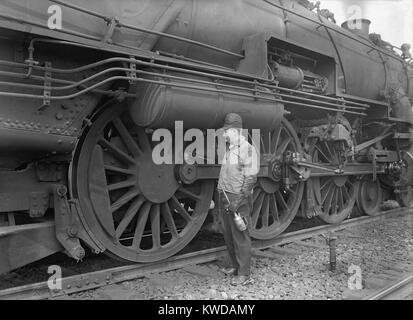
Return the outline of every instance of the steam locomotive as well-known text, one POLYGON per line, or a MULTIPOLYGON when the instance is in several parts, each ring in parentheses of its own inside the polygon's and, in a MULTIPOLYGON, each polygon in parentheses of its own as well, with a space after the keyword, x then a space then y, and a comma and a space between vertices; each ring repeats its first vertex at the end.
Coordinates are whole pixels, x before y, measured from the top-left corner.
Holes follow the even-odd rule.
MULTIPOLYGON (((209 212, 220 167, 216 164, 155 164, 151 155, 158 142, 151 137, 157 128, 175 129, 175 121, 182 121, 184 131, 194 128, 202 130, 220 128, 226 113, 233 112, 240 114, 247 129, 260 129, 261 168, 253 196, 254 202, 250 232, 255 239, 271 239, 283 232, 296 216, 321 219, 328 223, 339 223, 350 216, 355 207, 364 214, 375 215, 383 201, 394 198, 404 207, 412 204, 413 157, 411 152, 413 81, 412 63, 405 46, 402 52, 369 32, 369 21, 363 19, 337 26, 326 12, 297 0, 117 0, 3 0, 0 6, 0 274, 61 251, 78 260, 84 258, 86 246, 96 253, 104 252, 119 259, 136 262, 151 262, 164 259, 182 250, 200 230, 209 212)), ((176 143, 175 150, 185 147, 176 143)))

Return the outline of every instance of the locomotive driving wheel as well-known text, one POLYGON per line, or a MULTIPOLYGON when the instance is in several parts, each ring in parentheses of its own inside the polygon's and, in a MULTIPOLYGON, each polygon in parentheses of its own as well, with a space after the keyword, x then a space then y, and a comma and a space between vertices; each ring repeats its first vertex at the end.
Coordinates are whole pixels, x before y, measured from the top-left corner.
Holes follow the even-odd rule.
POLYGON ((179 184, 175 178, 174 165, 156 165, 152 159, 153 147, 149 136, 144 129, 130 122, 125 105, 113 105, 98 112, 92 119, 92 124, 86 131, 79 142, 72 165, 72 178, 71 187, 74 198, 78 199, 85 224, 90 231, 105 247, 107 253, 120 259, 137 262, 151 262, 164 259, 178 252, 190 242, 200 229, 207 215, 213 192, 214 184, 212 180, 202 180, 190 185, 179 184))
MULTIPOLYGON (((312 178, 315 196, 316 201, 320 208, 318 217, 323 221, 330 224, 337 224, 349 217, 355 204, 358 192, 359 184, 356 176, 341 176, 316 177, 312 178)), ((327 163, 339 166, 341 154, 334 146, 334 142, 317 140, 311 147, 310 150, 314 163, 327 163)))
POLYGON ((380 207, 383 201, 383 190, 379 179, 373 180, 372 176, 366 176, 361 180, 360 184, 357 202, 358 207, 362 213, 370 216, 374 216, 380 214, 380 207))
MULTIPOLYGON (((302 199, 304 187, 304 183, 298 179, 298 175, 292 170, 289 179, 290 186, 286 188, 281 179, 277 181, 267 178, 259 178, 253 193, 253 200, 254 198, 250 229, 250 233, 253 238, 264 240, 274 238, 283 232, 290 224, 294 218, 298 210, 302 199)), ((275 159, 281 159, 286 152, 302 152, 300 141, 295 131, 289 122, 283 118, 281 125, 276 129, 261 139, 261 153, 270 158, 275 159)), ((277 171, 283 169, 279 168, 273 168, 277 171)))

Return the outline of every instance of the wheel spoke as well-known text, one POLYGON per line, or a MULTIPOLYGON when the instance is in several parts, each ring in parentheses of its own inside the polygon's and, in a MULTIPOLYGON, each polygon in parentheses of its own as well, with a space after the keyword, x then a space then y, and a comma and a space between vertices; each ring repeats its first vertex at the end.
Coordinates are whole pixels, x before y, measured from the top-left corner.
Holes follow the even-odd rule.
POLYGON ((328 187, 327 191, 324 193, 321 203, 324 204, 326 200, 327 197, 331 191, 331 190, 333 187, 333 182, 330 180, 329 179, 328 187))
POLYGON ((127 227, 138 212, 139 208, 141 207, 145 200, 143 196, 139 196, 139 198, 134 200, 130 206, 116 229, 116 237, 119 241, 119 239, 127 227))
POLYGON ((133 199, 140 193, 139 190, 135 189, 133 190, 131 190, 126 193, 117 200, 111 206, 112 213, 116 211, 133 199))
POLYGON ((345 206, 344 208, 343 193, 343 187, 340 187, 338 193, 339 191, 338 200, 339 210, 344 210, 345 206))
POLYGON ((254 188, 253 195, 253 202, 254 204, 256 200, 259 195, 262 191, 259 187, 255 187, 257 188, 254 188))
POLYGON ((134 164, 135 164, 135 160, 130 156, 121 150, 116 146, 104 138, 101 138, 98 143, 102 145, 102 147, 107 148, 110 153, 111 153, 121 161, 125 163, 134 164))
POLYGON ((265 154, 270 152, 269 148, 267 151, 267 146, 269 146, 271 140, 270 137, 270 132, 266 132, 264 133, 263 133, 260 140, 261 142, 261 151, 264 155, 265 154))
POLYGON ((271 153, 275 153, 277 149, 279 142, 280 137, 282 129, 282 124, 274 131, 273 138, 275 138, 271 140, 275 141, 272 144, 272 150, 270 150, 271 153))
POLYGON ((173 219, 171 211, 169 207, 168 203, 163 203, 161 207, 161 212, 163 219, 166 223, 169 230, 172 236, 172 238, 178 238, 179 236, 175 223, 173 219))
POLYGON ((333 192, 332 201, 332 215, 337 214, 337 203, 338 189, 339 188, 335 187, 333 192))
POLYGON ((318 156, 318 152, 322 154, 321 155, 324 157, 325 161, 323 162, 330 162, 330 160, 321 149, 319 146, 315 146, 316 150, 318 151, 317 154, 317 160, 319 160, 318 156))
POLYGON ((188 222, 189 222, 193 219, 192 218, 186 209, 182 207, 176 196, 172 196, 171 200, 171 204, 174 209, 188 222))
POLYGON ((130 187, 135 186, 136 183, 135 179, 129 179, 119 182, 108 185, 107 187, 109 191, 113 191, 116 190, 130 187))
POLYGON ((350 200, 350 196, 346 187, 345 188, 345 184, 342 188, 344 200, 350 200))
POLYGON ((153 246, 154 249, 158 248, 161 246, 160 233, 160 206, 161 205, 157 204, 152 206, 150 213, 151 230, 152 234, 153 246))
POLYGON ((326 201, 323 203, 324 213, 328 215, 329 211, 331 207, 333 195, 334 195, 335 189, 334 187, 333 187, 329 189, 328 196, 326 197, 326 201))
POLYGON ((280 145, 276 152, 276 155, 282 155, 285 151, 290 143, 291 143, 292 139, 289 137, 288 137, 283 140, 283 141, 280 145))
POLYGON ((132 154, 132 155, 136 157, 142 154, 142 152, 136 143, 136 142, 129 132, 128 130, 120 119, 121 118, 118 118, 113 121, 114 125, 121 137, 123 141, 128 149, 132 154))
POLYGON ((104 166, 105 170, 111 171, 112 172, 124 174, 128 175, 132 175, 136 174, 136 170, 125 169, 123 168, 118 167, 111 165, 107 165, 105 164, 104 166))
POLYGON ((330 155, 330 158, 327 159, 331 160, 328 162, 332 162, 334 159, 334 155, 331 151, 330 146, 329 148, 328 142, 324 141, 324 146, 325 144, 326 149, 330 155))
POLYGON ((266 195, 264 199, 264 201, 262 211, 262 218, 261 216, 262 222, 262 226, 264 227, 268 227, 269 213, 269 205, 270 195, 266 195))
POLYGON ((277 199, 283 208, 287 211, 289 210, 289 208, 282 195, 280 191, 278 191, 280 190, 276 191, 276 195, 277 199))
POLYGON ((179 187, 178 191, 184 194, 190 198, 198 201, 202 199, 201 198, 199 195, 197 195, 181 186, 182 187, 179 187))
POLYGON ((143 206, 139 211, 139 213, 136 226, 132 244, 132 247, 139 249, 142 238, 150 210, 152 205, 148 202, 146 202, 143 206))
POLYGON ((326 187, 332 183, 331 179, 326 179, 324 183, 320 188, 320 192, 321 191, 326 187))
POLYGON ((257 199, 256 203, 254 203, 253 209, 252 222, 252 226, 255 227, 256 227, 260 213, 262 207, 265 194, 263 193, 261 193, 257 199))
POLYGON ((279 214, 277 206, 276 199, 274 194, 271 194, 270 205, 270 211, 276 221, 277 219, 278 223, 280 221, 279 216, 279 214))

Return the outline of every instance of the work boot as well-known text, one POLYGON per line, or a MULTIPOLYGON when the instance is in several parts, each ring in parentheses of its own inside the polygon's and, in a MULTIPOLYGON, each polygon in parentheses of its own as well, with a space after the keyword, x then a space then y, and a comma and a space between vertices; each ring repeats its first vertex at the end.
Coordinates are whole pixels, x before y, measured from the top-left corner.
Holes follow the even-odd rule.
POLYGON ((226 268, 224 267, 219 270, 226 275, 236 275, 237 273, 237 269, 233 267, 226 268))
POLYGON ((254 280, 249 276, 243 275, 242 275, 234 277, 231 281, 231 285, 235 286, 242 285, 242 286, 249 285, 254 283, 254 280))

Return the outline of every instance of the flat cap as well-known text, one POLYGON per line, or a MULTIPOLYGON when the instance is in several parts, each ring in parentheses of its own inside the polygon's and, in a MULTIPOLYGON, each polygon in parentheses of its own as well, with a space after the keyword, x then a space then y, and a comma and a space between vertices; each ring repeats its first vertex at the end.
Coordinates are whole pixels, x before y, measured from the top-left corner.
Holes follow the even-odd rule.
POLYGON ((235 128, 239 128, 242 129, 242 119, 240 115, 236 113, 230 113, 225 116, 224 124, 223 129, 235 128))

